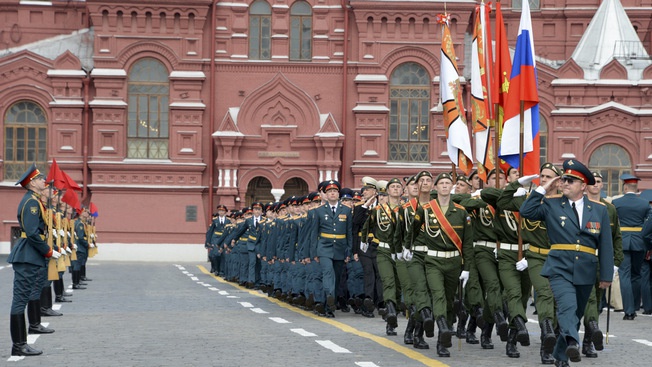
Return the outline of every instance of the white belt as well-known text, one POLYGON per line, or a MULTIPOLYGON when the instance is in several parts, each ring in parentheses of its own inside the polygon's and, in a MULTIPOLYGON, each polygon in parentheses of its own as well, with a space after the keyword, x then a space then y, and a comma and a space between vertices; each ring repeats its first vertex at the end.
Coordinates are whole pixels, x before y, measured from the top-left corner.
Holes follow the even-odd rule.
POLYGON ((451 258, 459 256, 459 251, 441 251, 427 250, 427 255, 429 256, 441 258, 451 258))
POLYGON ((496 244, 495 242, 485 241, 476 241, 478 242, 474 242, 474 246, 483 246, 495 249, 496 248, 496 244))
POLYGON ((414 246, 413 251, 423 252, 427 252, 428 250, 427 246, 414 246))
MULTIPOLYGON (((501 243, 500 246, 500 250, 505 250, 518 251, 518 244, 501 243)), ((522 250, 524 251, 529 249, 529 245, 528 243, 524 243, 522 246, 522 250)))
POLYGON ((390 249, 390 247, 388 243, 384 242, 379 242, 378 247, 389 249, 390 249))

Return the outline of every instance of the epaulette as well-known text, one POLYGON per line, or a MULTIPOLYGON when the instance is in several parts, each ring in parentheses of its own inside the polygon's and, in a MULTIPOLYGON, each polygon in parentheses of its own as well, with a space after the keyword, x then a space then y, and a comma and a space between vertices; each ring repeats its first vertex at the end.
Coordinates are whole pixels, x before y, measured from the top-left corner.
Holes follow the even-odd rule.
POLYGON ((590 199, 588 200, 594 203, 599 204, 606 207, 606 204, 600 201, 592 200, 594 199, 590 199))
POLYGON ((553 194, 555 195, 547 196, 545 197, 547 198, 560 198, 564 195, 560 194, 553 194))
POLYGON ((466 208, 462 205, 457 203, 453 203, 455 207, 459 209, 463 209, 466 210, 466 208))
POLYGON ((361 201, 356 203, 355 202, 354 206, 359 206, 364 204, 365 203, 361 201))

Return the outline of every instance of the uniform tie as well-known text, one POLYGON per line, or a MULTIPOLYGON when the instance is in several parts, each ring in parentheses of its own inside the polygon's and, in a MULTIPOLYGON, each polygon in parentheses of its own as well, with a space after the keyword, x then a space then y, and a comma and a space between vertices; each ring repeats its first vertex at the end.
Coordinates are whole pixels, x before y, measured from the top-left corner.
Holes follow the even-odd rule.
POLYGON ((254 228, 258 227, 257 226, 257 222, 258 222, 257 218, 254 217, 254 228))
POLYGON ((576 208, 576 205, 574 201, 572 204, 572 208, 576 218, 578 225, 582 226, 581 225, 578 212, 576 208))
POLYGON ((332 206, 333 217, 334 215, 335 217, 336 210, 336 206, 332 206))

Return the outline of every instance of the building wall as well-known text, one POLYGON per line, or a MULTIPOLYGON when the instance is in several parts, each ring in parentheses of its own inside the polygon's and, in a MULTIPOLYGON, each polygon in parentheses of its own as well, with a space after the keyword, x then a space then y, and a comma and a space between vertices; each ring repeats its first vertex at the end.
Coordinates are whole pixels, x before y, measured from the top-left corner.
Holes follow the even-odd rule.
MULTIPOLYGON (((442 1, 348 1, 346 12, 340 0, 308 0, 312 13, 312 59, 305 61, 289 60, 291 0, 271 1, 271 59, 256 60, 249 58, 249 0, 218 1, 200 0, 91 1, 38 3, 0 0, 0 48, 0 110, 3 117, 15 101, 32 100, 46 112, 48 124, 48 162, 55 158, 61 167, 86 188, 85 199, 91 199, 100 209, 98 224, 101 241, 131 243, 202 243, 210 203, 236 208, 246 205, 258 194, 247 186, 264 178, 276 197, 291 195, 297 182, 313 191, 321 180, 335 178, 350 187, 359 187, 363 175, 384 179, 402 177, 426 168, 434 172, 450 169, 439 101, 439 53, 442 31, 434 18, 445 9, 442 1), (169 75, 169 157, 162 160, 129 159, 127 149, 129 71, 142 58, 152 58, 163 64, 169 75), (430 82, 429 162, 406 164, 389 160, 388 137, 390 75, 399 66, 407 62, 417 63, 427 71, 430 82), (46 56, 35 47, 35 42, 72 34, 91 25, 92 69, 86 68, 79 54, 65 48, 53 56, 46 56), (209 61, 214 50, 214 65, 209 61)), ((642 188, 652 187, 652 142, 650 100, 651 69, 636 86, 626 81, 626 70, 616 62, 603 70, 604 82, 569 83, 584 76, 581 69, 569 59, 601 1, 597 0, 539 0, 540 8, 532 11, 536 54, 545 60, 538 65, 541 112, 548 125, 548 160, 558 164, 570 156, 588 162, 594 151, 604 144, 617 144, 631 157, 631 171, 643 177, 642 188)), ((477 1, 447 1, 458 64, 462 73, 469 79, 471 15, 477 1)), ((0 185, 1 207, 0 242, 8 242, 22 191, 7 180, 0 185)), ((648 53, 652 51, 649 12, 652 0, 621 0, 648 53)), ((510 1, 502 1, 509 42, 513 47, 521 12, 510 7, 510 1)), ((4 156, 4 129, 0 129, 0 159, 4 156)), ((0 160, 0 175, 4 176, 4 163, 0 160)))

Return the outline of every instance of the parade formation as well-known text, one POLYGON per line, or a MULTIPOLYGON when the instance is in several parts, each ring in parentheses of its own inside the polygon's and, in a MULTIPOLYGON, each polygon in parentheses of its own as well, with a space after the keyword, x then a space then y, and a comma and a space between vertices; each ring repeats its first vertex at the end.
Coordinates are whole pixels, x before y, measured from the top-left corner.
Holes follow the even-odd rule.
POLYGON ((68 298, 73 294, 65 292, 64 275, 67 269, 72 275, 72 289, 86 289, 87 281, 91 281, 86 275, 86 261, 97 254, 96 235, 92 209, 80 205, 73 188, 78 186, 72 181, 67 181, 63 171, 59 171, 55 161, 47 179, 34 164, 26 171, 16 184, 25 188, 26 192, 18 206, 17 216, 21 231, 20 235, 7 260, 11 264, 14 272, 13 296, 10 314, 10 330, 12 342, 11 356, 28 356, 39 355, 43 352, 27 344, 27 334, 50 334, 56 331, 41 324, 42 317, 55 317, 63 314, 52 309, 54 292, 56 303, 73 302, 68 298), (27 310, 28 324, 25 319, 25 310, 27 310))
MULTIPOLYGON (((622 288, 638 287, 639 298, 626 305, 624 320, 632 320, 641 304, 640 285, 624 280, 634 276, 635 259, 623 260, 632 248, 649 249, 652 228, 649 224, 650 206, 645 200, 633 195, 647 205, 639 207, 639 222, 623 224, 617 198, 613 204, 600 197, 601 177, 576 160, 566 160, 561 168, 549 163, 542 165, 539 174, 520 177, 517 170, 490 171, 485 181, 448 172, 434 176, 426 170, 409 177, 380 180, 364 176, 360 191, 342 187, 334 179, 319 184, 319 191, 273 203, 255 203, 241 211, 219 206, 205 238, 212 273, 326 318, 338 317, 336 312, 353 312, 367 318, 382 317, 385 321, 385 334, 390 337, 398 335, 399 320, 404 319, 403 343, 418 349, 430 349, 428 338, 435 338, 437 357, 450 357, 453 335, 487 350, 495 348, 494 333, 505 345, 506 356, 520 358, 518 348, 531 346, 525 311, 533 295, 540 328, 540 363, 567 366, 584 358, 597 358, 604 345, 604 333, 598 323, 605 295, 609 296, 614 273, 620 272, 622 288), (624 247, 625 230, 635 234, 624 247), (583 323, 584 337, 580 338, 578 328, 583 323)), ((627 193, 629 181, 637 179, 629 175, 623 177, 627 193)), ((627 206, 627 215, 633 218, 633 206, 627 206)))

